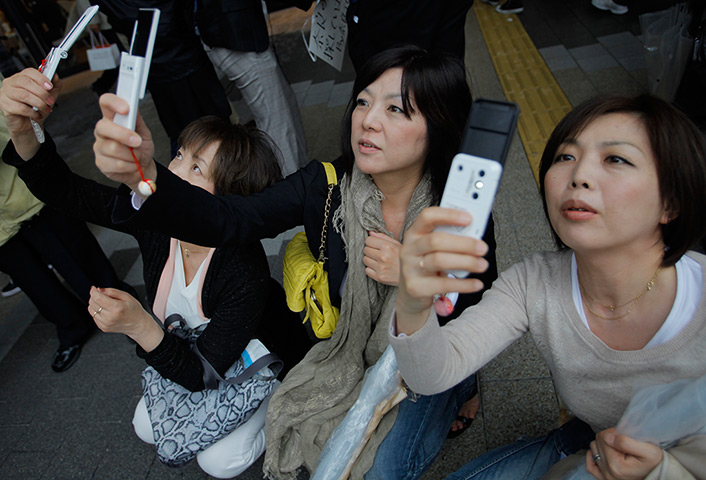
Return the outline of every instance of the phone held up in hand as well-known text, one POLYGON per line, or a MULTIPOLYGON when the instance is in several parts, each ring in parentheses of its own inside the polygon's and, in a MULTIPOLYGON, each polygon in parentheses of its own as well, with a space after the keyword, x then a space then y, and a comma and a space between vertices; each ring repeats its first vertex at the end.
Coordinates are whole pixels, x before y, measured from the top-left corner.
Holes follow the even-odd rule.
POLYGON ((117 114, 114 119, 117 124, 133 130, 135 129, 139 100, 144 98, 152 54, 159 22, 160 9, 139 9, 138 17, 135 23, 129 52, 122 52, 116 95, 128 102, 130 111, 125 115, 117 114))
MULTIPOLYGON (((42 62, 38 69, 49 81, 52 81, 61 60, 68 58, 69 51, 80 36, 85 28, 96 14, 99 10, 99 6, 92 6, 86 9, 59 45, 51 48, 47 56, 42 62)), ((31 119, 31 124, 36 137, 39 143, 44 143, 45 137, 43 129, 35 120, 31 119)), ((37 107, 32 107, 34 111, 38 111, 37 107)))
MULTIPOLYGON (((473 102, 469 115, 459 153, 454 157, 448 175, 440 206, 447 208, 454 208, 468 212, 472 218, 471 224, 463 227, 451 226, 440 226, 438 230, 480 239, 484 235, 502 174, 505 161, 516 126, 520 108, 514 103, 484 99, 479 99, 473 102)), ((461 270, 451 270, 447 272, 459 278, 467 277, 468 272, 461 270)))

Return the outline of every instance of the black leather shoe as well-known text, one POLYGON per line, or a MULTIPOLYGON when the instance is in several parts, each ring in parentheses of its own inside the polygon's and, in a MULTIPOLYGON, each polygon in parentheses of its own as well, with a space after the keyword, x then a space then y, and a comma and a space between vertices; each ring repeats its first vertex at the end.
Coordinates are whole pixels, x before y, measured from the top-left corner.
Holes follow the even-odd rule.
POLYGON ((55 372, 60 373, 67 370, 76 362, 80 355, 82 345, 78 344, 62 350, 57 350, 54 357, 51 367, 55 372))

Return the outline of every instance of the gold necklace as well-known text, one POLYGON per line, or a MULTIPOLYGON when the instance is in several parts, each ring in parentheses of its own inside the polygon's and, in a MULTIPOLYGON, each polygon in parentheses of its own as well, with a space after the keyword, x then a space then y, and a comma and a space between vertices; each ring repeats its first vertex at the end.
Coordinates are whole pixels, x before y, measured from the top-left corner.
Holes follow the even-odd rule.
POLYGON ((181 247, 183 250, 186 257, 186 258, 190 258, 190 254, 200 254, 205 253, 209 250, 204 250, 200 251, 196 250, 190 250, 187 248, 183 246, 183 244, 182 243, 181 247))
POLYGON ((651 290, 654 287, 657 276, 661 269, 661 265, 655 272, 651 279, 649 280, 644 288, 637 296, 625 303, 620 305, 604 305, 598 302, 588 294, 579 281, 579 288, 583 294, 589 301, 613 312, 628 305, 631 305, 626 312, 620 315, 612 317, 607 317, 599 314, 592 310, 588 302, 584 301, 584 304, 591 314, 597 317, 608 320, 614 320, 622 318, 630 314, 634 309, 640 299, 646 292, 651 290))

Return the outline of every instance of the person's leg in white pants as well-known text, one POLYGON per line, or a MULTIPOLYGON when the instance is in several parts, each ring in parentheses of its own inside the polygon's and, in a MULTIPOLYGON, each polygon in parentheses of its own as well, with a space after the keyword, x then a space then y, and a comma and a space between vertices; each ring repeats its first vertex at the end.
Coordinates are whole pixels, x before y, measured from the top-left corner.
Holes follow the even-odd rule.
POLYGON ((265 420, 270 397, 267 397, 250 419, 231 433, 197 455, 197 460, 202 470, 213 477, 220 478, 233 478, 240 474, 252 465, 265 452, 265 420))
POLYGON ((152 426, 149 416, 144 397, 141 397, 136 407, 132 423, 134 427, 136 435, 144 442, 152 445, 156 444, 152 426))
MULTIPOLYGON (((244 424, 197 455, 198 464, 205 473, 217 478, 233 478, 240 474, 252 465, 265 451, 265 420, 270 397, 267 397, 262 403, 256 412, 244 424)), ((152 427, 143 396, 137 404, 134 415, 133 424, 136 434, 140 439, 149 444, 155 444, 152 427)))

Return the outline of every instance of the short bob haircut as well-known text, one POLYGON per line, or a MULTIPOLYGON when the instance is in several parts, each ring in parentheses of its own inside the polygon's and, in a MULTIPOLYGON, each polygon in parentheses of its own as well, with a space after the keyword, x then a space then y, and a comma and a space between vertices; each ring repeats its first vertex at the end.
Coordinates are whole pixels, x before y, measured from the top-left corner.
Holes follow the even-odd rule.
MULTIPOLYGON (((697 127, 681 112, 667 102, 646 93, 635 97, 609 96, 595 98, 575 108, 562 119, 552 133, 541 158, 539 177, 541 194, 547 219, 548 215, 545 194, 545 177, 561 144, 576 137, 590 123, 603 115, 618 113, 634 115, 641 120, 649 138, 656 165, 659 184, 659 194, 672 219, 667 225, 661 225, 662 235, 666 247, 662 266, 672 266, 684 253, 697 244, 706 232, 706 161, 706 142, 697 127)), ((555 239, 560 247, 566 247, 554 230, 555 239)))
POLYGON ((427 128, 427 149, 424 171, 430 171, 434 204, 440 200, 452 159, 458 152, 464 128, 472 101, 464 67, 461 61, 447 54, 437 53, 430 53, 416 46, 407 46, 391 49, 378 53, 367 61, 358 74, 354 84, 352 95, 342 120, 341 133, 341 142, 342 156, 347 174, 351 174, 354 162, 354 153, 351 145, 352 113, 356 107, 358 94, 389 69, 398 68, 402 69, 402 76, 400 88, 402 95, 402 107, 408 119, 416 108, 425 119, 427 128))
POLYGON ((185 127, 179 137, 179 145, 194 155, 215 142, 219 143, 211 167, 211 174, 214 185, 214 193, 220 195, 236 194, 241 195, 248 195, 259 192, 282 178, 280 167, 277 158, 277 151, 267 134, 251 125, 233 124, 229 121, 215 116, 207 116, 196 120, 185 127))

